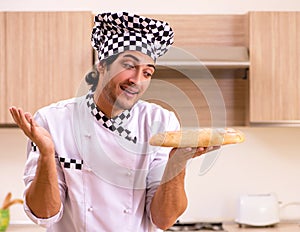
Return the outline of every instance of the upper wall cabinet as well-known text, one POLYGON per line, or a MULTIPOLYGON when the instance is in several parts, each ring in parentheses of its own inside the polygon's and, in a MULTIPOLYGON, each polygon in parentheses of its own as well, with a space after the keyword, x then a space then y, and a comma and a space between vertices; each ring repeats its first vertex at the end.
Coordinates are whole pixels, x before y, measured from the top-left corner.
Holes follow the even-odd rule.
POLYGON ((90 12, 4 12, 0 14, 0 93, 1 97, 0 124, 10 124, 13 122, 9 114, 8 108, 12 105, 22 107, 25 111, 29 111, 33 113, 39 108, 56 101, 76 96, 85 75, 91 68, 93 61, 93 54, 90 40, 90 36, 92 25, 92 16, 90 12))
POLYGON ((151 17, 166 21, 170 24, 174 31, 174 45, 177 47, 183 47, 181 48, 189 47, 196 48, 200 45, 230 46, 248 46, 248 15, 204 15, 198 14, 200 15, 148 15, 151 17))
POLYGON ((0 13, 0 109, 0 118, 3 119, 4 119, 6 113, 4 108, 5 102, 5 96, 3 92, 4 90, 5 66, 5 13, 1 12, 0 13))
POLYGON ((250 122, 257 123, 300 122, 300 45, 299 41, 300 37, 300 12, 250 12, 250 34, 249 32, 250 51, 250 122))
POLYGON ((243 15, 150 15, 150 17, 156 18, 169 22, 174 31, 174 47, 168 51, 166 55, 158 59, 157 64, 164 67, 158 66, 149 89, 144 96, 145 100, 150 100, 174 111, 178 117, 183 127, 222 126, 244 126, 247 120, 248 80, 243 78, 248 64, 248 14, 243 15))

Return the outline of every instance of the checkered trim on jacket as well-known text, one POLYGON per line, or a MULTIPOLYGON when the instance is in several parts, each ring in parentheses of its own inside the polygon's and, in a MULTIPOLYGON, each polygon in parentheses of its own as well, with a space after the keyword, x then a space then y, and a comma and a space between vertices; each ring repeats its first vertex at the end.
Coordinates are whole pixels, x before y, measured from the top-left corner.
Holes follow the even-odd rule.
POLYGON ((86 97, 87 103, 88 108, 91 110, 91 114, 105 127, 114 132, 116 132, 122 137, 126 139, 135 143, 137 142, 137 138, 131 136, 131 131, 123 127, 124 122, 130 117, 130 111, 128 110, 123 111, 121 114, 113 118, 109 118, 100 110, 98 108, 94 102, 93 96, 93 92, 89 92, 86 97))
POLYGON ((83 160, 74 159, 62 157, 59 157, 59 160, 63 167, 65 168, 81 170, 83 165, 83 160))

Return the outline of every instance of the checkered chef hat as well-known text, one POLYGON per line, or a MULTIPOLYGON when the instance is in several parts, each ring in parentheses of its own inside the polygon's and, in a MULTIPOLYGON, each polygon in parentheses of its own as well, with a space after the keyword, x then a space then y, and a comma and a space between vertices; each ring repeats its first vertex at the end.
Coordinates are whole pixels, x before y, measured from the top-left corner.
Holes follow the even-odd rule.
POLYGON ((151 57, 155 61, 160 56, 166 53, 168 49, 173 42, 174 34, 170 26, 165 22, 125 12, 121 12, 117 13, 103 13, 95 16, 94 25, 92 32, 92 37, 91 39, 93 48, 98 51, 99 61, 112 55, 129 50, 139 51, 151 57))

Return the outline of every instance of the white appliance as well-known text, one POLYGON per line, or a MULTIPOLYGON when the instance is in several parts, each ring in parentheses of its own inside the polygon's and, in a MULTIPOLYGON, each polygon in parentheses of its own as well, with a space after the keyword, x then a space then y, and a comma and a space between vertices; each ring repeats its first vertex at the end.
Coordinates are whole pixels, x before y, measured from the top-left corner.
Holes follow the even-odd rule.
POLYGON ((280 221, 279 216, 279 204, 276 195, 271 193, 269 194, 248 194, 240 196, 238 208, 238 214, 236 220, 237 223, 241 225, 258 226, 269 226, 277 224, 280 221))

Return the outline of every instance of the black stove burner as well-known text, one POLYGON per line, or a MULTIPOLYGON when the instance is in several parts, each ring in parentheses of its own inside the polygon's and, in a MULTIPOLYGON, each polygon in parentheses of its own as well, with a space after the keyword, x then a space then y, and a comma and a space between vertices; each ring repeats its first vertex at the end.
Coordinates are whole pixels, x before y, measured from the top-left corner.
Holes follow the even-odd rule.
POLYGON ((198 223, 176 223, 171 227, 167 230, 170 231, 197 231, 201 230, 220 231, 224 231, 223 224, 214 222, 213 223, 209 222, 200 222, 198 223))

